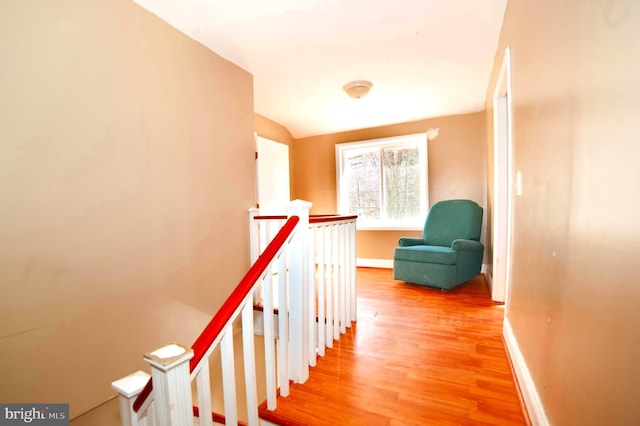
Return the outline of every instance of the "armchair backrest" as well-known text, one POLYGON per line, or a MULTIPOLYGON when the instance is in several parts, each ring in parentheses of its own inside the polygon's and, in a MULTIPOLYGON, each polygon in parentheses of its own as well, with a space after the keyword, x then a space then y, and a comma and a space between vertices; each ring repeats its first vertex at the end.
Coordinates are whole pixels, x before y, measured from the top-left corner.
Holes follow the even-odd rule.
POLYGON ((428 214, 423 231, 423 237, 427 245, 432 245, 450 247, 454 239, 463 239, 479 241, 481 232, 483 209, 476 203, 470 200, 446 200, 435 203, 431 208, 428 214))

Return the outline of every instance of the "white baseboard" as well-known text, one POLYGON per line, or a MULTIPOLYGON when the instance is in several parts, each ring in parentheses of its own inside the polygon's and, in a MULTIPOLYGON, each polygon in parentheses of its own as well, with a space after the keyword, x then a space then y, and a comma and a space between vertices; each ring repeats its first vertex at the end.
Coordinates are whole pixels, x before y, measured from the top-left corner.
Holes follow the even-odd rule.
POLYGON ((362 258, 356 258, 356 266, 361 267, 381 268, 388 269, 393 269, 393 259, 384 259, 362 258))
POLYGON ((543 405, 541 401, 534 382, 519 347, 511 326, 509 320, 505 317, 503 325, 503 335, 506 346, 517 380, 522 397, 528 413, 532 426, 549 426, 549 422, 546 416, 543 405))

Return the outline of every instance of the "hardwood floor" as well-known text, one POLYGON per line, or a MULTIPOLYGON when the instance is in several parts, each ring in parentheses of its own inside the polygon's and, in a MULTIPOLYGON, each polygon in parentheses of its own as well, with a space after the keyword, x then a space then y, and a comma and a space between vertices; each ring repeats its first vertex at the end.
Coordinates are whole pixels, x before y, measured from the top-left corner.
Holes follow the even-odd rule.
POLYGON ((274 413, 261 408, 261 417, 276 424, 289 425, 526 425, 501 337, 503 308, 491 301, 484 277, 480 276, 446 294, 434 289, 393 281, 391 270, 358 268, 358 320, 310 371, 310 379, 303 385, 292 384, 290 396, 278 399, 278 408, 274 413))

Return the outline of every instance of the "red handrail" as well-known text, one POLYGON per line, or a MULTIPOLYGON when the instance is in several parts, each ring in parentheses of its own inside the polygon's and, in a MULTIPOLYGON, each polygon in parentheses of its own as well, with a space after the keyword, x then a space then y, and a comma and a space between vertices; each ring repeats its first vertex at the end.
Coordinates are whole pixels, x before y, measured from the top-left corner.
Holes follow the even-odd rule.
POLYGON ((344 221, 357 219, 358 215, 312 215, 309 219, 309 223, 319 223, 339 221, 344 221))
MULTIPOLYGON (((190 362, 190 371, 193 372, 211 345, 231 318, 233 314, 248 294, 292 233, 299 221, 299 217, 291 216, 242 279, 191 347, 195 353, 190 362)), ((137 413, 153 390, 152 379, 149 380, 133 404, 133 410, 137 413)))
MULTIPOLYGON (((348 215, 326 214, 320 215, 309 215, 309 223, 319 223, 350 220, 357 219, 358 215, 348 215)), ((280 215, 259 215, 254 217, 254 220, 279 220, 286 219, 286 216, 280 215)))
POLYGON ((287 216, 285 215, 258 215, 253 218, 256 220, 283 220, 287 218, 287 216))

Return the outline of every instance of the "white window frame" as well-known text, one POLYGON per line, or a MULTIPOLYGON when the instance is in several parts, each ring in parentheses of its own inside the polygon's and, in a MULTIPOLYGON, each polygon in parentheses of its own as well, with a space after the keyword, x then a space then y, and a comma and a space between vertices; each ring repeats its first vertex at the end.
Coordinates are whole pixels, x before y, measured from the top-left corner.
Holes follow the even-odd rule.
POLYGON ((419 133, 406 135, 336 144, 335 148, 336 158, 336 171, 337 203, 339 214, 348 214, 347 198, 349 194, 344 192, 341 187, 341 177, 343 174, 344 152, 350 149, 356 148, 365 148, 376 147, 380 149, 387 146, 398 145, 410 145, 418 147, 420 154, 420 180, 421 184, 420 193, 420 217, 412 221, 401 221, 385 219, 366 220, 358 218, 357 225, 359 230, 422 230, 424 225, 429 203, 428 198, 428 164, 427 133, 419 133))

